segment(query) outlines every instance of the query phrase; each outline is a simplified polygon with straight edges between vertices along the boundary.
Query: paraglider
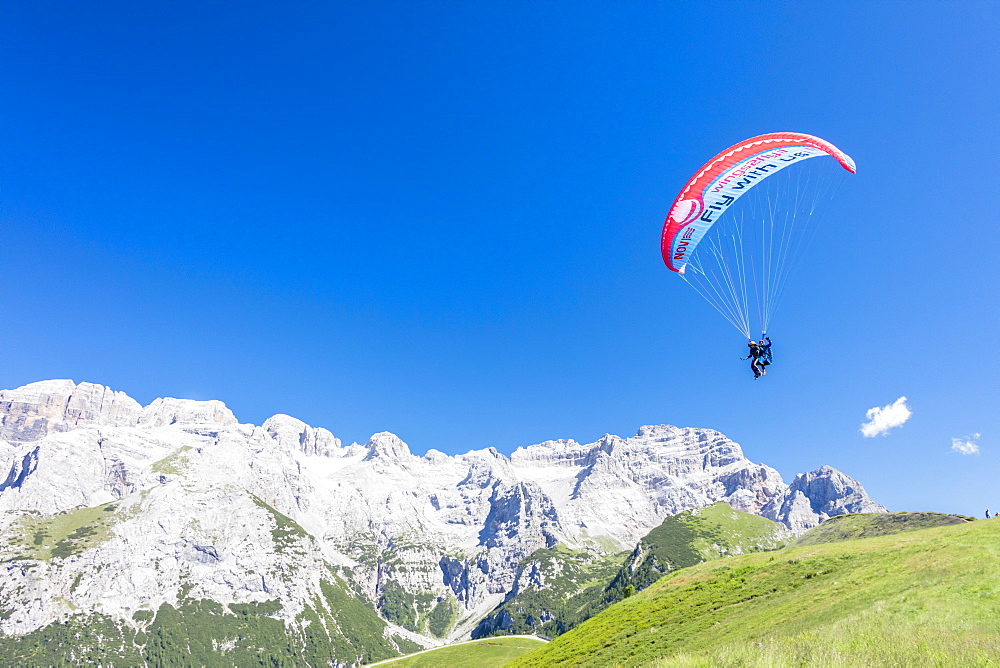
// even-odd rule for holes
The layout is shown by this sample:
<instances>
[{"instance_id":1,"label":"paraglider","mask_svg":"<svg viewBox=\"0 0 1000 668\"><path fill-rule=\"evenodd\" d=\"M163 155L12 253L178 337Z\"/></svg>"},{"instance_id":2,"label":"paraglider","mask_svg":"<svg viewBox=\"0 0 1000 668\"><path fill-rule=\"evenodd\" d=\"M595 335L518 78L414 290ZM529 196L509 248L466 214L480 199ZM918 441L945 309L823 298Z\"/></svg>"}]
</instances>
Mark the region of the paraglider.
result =
<instances>
[{"instance_id":1,"label":"paraglider","mask_svg":"<svg viewBox=\"0 0 1000 668\"><path fill-rule=\"evenodd\" d=\"M770 337L765 336L765 338L758 341L758 346L761 351L761 364L764 366L770 365L773 360L771 348L772 344Z\"/></svg>"},{"instance_id":2,"label":"paraglider","mask_svg":"<svg viewBox=\"0 0 1000 668\"><path fill-rule=\"evenodd\" d=\"M747 357L741 358L741 360L751 359L750 368L754 374L754 378L757 379L766 374L766 371L761 367L762 361L762 352L756 341L750 340L748 344L749 349L749 353Z\"/></svg>"},{"instance_id":3,"label":"paraglider","mask_svg":"<svg viewBox=\"0 0 1000 668\"><path fill-rule=\"evenodd\" d=\"M661 236L661 252L665 265L684 279L753 344L750 348L755 378L764 375L764 366L771 363L769 338L764 345L769 323L798 258L817 227L822 202L833 195L844 172L856 173L855 161L830 142L808 134L785 132L756 136L736 144L712 158L686 182L668 212ZM760 326L761 340L758 345L751 336L751 321ZM809 160L816 157L831 157L837 162Z\"/></svg>"}]
</instances>

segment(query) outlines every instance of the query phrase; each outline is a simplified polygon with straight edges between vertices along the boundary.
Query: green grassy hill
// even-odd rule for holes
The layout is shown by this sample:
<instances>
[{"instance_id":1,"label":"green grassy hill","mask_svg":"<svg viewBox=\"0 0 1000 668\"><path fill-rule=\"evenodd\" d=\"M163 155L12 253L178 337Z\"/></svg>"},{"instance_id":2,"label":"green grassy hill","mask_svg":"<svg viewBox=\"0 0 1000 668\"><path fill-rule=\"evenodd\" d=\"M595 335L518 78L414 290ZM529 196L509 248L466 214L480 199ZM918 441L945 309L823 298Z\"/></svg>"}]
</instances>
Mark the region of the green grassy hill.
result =
<instances>
[{"instance_id":1,"label":"green grassy hill","mask_svg":"<svg viewBox=\"0 0 1000 668\"><path fill-rule=\"evenodd\" d=\"M619 594L614 600L620 600L623 590L631 584L637 592L643 590L668 572L727 556L771 550L782 547L792 536L782 525L759 516L735 510L722 501L706 507L680 513L664 520L662 524L643 538L608 587L609 592Z\"/></svg>"},{"instance_id":2,"label":"green grassy hill","mask_svg":"<svg viewBox=\"0 0 1000 668\"><path fill-rule=\"evenodd\" d=\"M807 532L794 542L793 547L874 537L941 526L946 526L966 523L973 519L963 516L924 512L926 513L884 513L850 514L831 517Z\"/></svg>"},{"instance_id":3,"label":"green grassy hill","mask_svg":"<svg viewBox=\"0 0 1000 668\"><path fill-rule=\"evenodd\" d=\"M626 599L541 648L509 664L513 666L636 666L641 665L674 666L820 665L829 666L889 665L983 665L1000 657L1000 522L978 521L878 537L797 547L703 563L665 576L643 592Z\"/></svg>"},{"instance_id":4,"label":"green grassy hill","mask_svg":"<svg viewBox=\"0 0 1000 668\"><path fill-rule=\"evenodd\" d=\"M541 634L555 637L567 631L635 591L644 589L668 572L725 556L776 549L792 536L779 524L758 516L734 510L726 503L720 502L710 506L683 512L667 518L641 540L631 554L602 557L590 553L573 551L561 546L535 552L520 563L519 573L533 572L539 585L522 587L514 597L498 606L477 628L474 637L484 637L505 634Z\"/></svg>"},{"instance_id":5,"label":"green grassy hill","mask_svg":"<svg viewBox=\"0 0 1000 668\"><path fill-rule=\"evenodd\" d=\"M627 553L605 555L584 550L572 550L558 543L554 548L537 550L519 563L519 578L522 582L526 580L540 581L540 585L527 584L520 587L516 595L498 606L477 627L471 636L478 638L526 634L559 635L592 615L589 608L604 595L608 583L616 576Z\"/></svg>"},{"instance_id":6,"label":"green grassy hill","mask_svg":"<svg viewBox=\"0 0 1000 668\"><path fill-rule=\"evenodd\" d=\"M513 637L494 638L451 645L392 660L373 664L389 668L489 668L502 666L514 659L543 645L544 641L538 638Z\"/></svg>"}]
</instances>

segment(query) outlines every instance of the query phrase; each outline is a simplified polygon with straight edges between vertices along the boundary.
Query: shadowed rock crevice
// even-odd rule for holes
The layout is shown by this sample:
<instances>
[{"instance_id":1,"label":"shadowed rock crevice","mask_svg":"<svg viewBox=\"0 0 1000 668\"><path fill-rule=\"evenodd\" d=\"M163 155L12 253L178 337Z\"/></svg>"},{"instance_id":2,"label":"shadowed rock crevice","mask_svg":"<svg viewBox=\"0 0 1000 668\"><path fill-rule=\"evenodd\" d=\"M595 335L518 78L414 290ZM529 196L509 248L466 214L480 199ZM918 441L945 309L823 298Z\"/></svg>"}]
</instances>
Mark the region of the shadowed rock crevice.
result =
<instances>
[{"instance_id":1,"label":"shadowed rock crevice","mask_svg":"<svg viewBox=\"0 0 1000 668\"><path fill-rule=\"evenodd\" d=\"M36 446L12 465L5 481L0 484L0 492L10 488L20 488L27 476L36 470L38 463L39 451L39 447Z\"/></svg>"}]
</instances>

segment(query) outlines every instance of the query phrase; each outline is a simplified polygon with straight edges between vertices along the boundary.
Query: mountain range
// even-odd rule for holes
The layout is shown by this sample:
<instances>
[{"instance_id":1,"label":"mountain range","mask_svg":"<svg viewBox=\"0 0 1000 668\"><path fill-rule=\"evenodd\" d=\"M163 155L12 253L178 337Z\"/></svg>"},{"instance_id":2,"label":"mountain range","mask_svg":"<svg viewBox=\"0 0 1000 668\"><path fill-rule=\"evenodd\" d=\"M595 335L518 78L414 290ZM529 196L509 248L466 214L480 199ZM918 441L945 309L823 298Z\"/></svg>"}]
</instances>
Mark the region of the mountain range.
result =
<instances>
[{"instance_id":1,"label":"mountain range","mask_svg":"<svg viewBox=\"0 0 1000 668\"><path fill-rule=\"evenodd\" d=\"M521 562L538 551L562 547L599 556L631 551L667 517L718 503L780 523L791 534L800 534L828 517L857 512L885 512L855 479L825 465L785 483L775 469L747 460L740 446L715 430L645 425L631 438L607 435L588 445L559 439L516 449L508 458L492 447L451 456L432 449L419 457L396 435L381 431L364 443L345 445L332 432L280 414L259 425L241 424L223 402L160 398L144 407L127 395L96 384L51 379L0 393L0 639L37 637L57 625L103 629L92 638L115 637L148 653L153 632L169 633L165 620L211 619L244 623L279 637L294 652L319 642L338 663L366 661L467 636L517 588ZM204 639L208 646L231 652L251 652L255 635L242 628Z\"/></svg>"}]
</instances>

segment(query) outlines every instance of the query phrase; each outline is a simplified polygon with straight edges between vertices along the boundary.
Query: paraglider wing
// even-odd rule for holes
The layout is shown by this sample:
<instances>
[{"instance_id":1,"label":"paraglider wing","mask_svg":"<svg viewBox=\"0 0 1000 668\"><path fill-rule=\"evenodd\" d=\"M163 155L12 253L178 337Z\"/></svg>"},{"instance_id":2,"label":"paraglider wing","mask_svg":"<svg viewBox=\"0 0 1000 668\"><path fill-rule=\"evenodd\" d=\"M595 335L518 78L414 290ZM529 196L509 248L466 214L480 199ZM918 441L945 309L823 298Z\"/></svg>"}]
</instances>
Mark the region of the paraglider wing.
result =
<instances>
[{"instance_id":1,"label":"paraglider wing","mask_svg":"<svg viewBox=\"0 0 1000 668\"><path fill-rule=\"evenodd\" d=\"M750 138L723 151L706 163L685 185L674 201L665 221L661 238L661 253L667 267L682 274L698 243L719 217L738 199L768 177L789 166L813 157L828 155L834 157L847 171L856 172L855 163L850 157L825 140L803 133L771 133Z\"/></svg>"}]
</instances>

